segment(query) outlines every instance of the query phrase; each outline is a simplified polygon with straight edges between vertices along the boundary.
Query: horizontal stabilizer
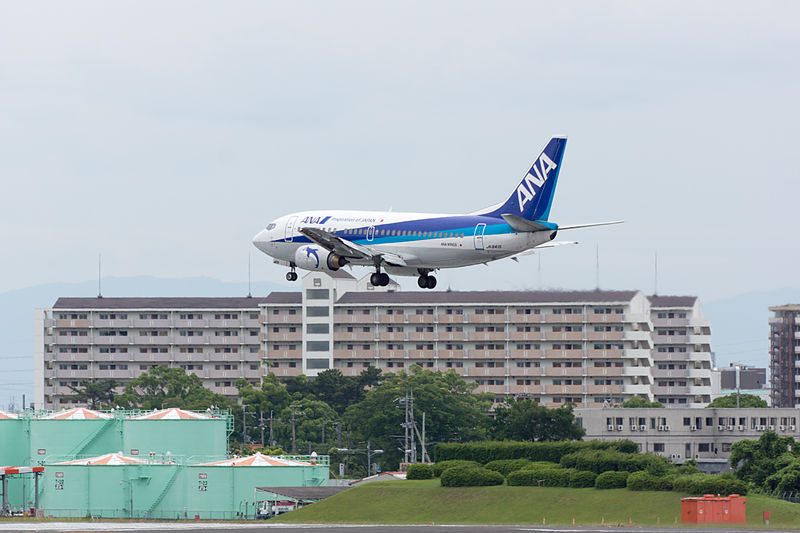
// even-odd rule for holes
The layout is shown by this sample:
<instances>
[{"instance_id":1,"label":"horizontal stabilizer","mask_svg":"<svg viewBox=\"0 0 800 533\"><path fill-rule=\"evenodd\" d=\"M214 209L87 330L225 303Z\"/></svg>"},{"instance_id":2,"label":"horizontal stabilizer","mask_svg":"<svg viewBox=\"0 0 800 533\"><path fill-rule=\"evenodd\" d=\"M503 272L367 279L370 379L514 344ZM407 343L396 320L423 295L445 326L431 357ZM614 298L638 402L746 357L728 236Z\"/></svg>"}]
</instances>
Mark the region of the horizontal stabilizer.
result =
<instances>
[{"instance_id":1,"label":"horizontal stabilizer","mask_svg":"<svg viewBox=\"0 0 800 533\"><path fill-rule=\"evenodd\" d=\"M617 221L590 223L583 224L564 226L559 226L557 230L561 230L576 229L581 228L598 226L620 224L625 222L622 219Z\"/></svg>"},{"instance_id":2,"label":"horizontal stabilizer","mask_svg":"<svg viewBox=\"0 0 800 533\"><path fill-rule=\"evenodd\" d=\"M501 214L502 218L508 223L511 228L518 232L533 232L558 229L535 221L528 220L519 216L511 214Z\"/></svg>"},{"instance_id":3,"label":"horizontal stabilizer","mask_svg":"<svg viewBox=\"0 0 800 533\"><path fill-rule=\"evenodd\" d=\"M518 258L521 257L534 254L537 250L545 248L551 248L564 245L580 244L576 241L557 241L543 244L516 254L508 258L518 262Z\"/></svg>"}]
</instances>

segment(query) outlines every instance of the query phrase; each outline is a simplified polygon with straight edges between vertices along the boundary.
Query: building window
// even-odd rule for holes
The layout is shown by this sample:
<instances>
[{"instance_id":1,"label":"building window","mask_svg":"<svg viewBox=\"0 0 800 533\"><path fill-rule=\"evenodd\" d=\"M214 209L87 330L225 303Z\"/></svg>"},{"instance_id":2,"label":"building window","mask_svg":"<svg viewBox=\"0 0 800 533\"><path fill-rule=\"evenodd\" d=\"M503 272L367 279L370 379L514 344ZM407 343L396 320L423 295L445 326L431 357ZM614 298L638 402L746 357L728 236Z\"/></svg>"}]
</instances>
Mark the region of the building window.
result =
<instances>
[{"instance_id":1,"label":"building window","mask_svg":"<svg viewBox=\"0 0 800 533\"><path fill-rule=\"evenodd\" d=\"M329 307L325 306L310 306L306 308L306 316L311 317L329 317Z\"/></svg>"},{"instance_id":2,"label":"building window","mask_svg":"<svg viewBox=\"0 0 800 533\"><path fill-rule=\"evenodd\" d=\"M323 299L327 300L329 297L329 289L307 289L306 294L307 299Z\"/></svg>"},{"instance_id":3,"label":"building window","mask_svg":"<svg viewBox=\"0 0 800 533\"><path fill-rule=\"evenodd\" d=\"M329 341L306 341L306 347L307 351L312 352L319 352L328 351L330 347ZM309 367L310 368L321 368L319 367Z\"/></svg>"},{"instance_id":4,"label":"building window","mask_svg":"<svg viewBox=\"0 0 800 533\"><path fill-rule=\"evenodd\" d=\"M665 444L663 443L654 443L653 446L653 451L656 452L662 452L662 454L665 450Z\"/></svg>"}]
</instances>

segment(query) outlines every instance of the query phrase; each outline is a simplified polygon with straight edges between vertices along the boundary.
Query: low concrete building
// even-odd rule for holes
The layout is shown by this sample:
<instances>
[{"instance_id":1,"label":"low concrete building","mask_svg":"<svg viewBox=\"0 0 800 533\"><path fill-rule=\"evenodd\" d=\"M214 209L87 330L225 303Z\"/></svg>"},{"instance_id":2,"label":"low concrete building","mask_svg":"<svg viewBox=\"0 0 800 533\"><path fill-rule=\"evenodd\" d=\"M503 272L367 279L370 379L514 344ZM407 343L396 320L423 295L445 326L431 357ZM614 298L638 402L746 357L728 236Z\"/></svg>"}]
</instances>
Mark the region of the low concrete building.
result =
<instances>
[{"instance_id":1,"label":"low concrete building","mask_svg":"<svg viewBox=\"0 0 800 533\"><path fill-rule=\"evenodd\" d=\"M577 421L586 431L585 440L611 440L628 439L638 444L641 452L651 452L665 457L676 463L682 463L689 459L695 459L704 471L729 471L730 446L738 440L756 440L766 431L771 430L782 436L800 437L798 426L799 411L793 408L767 409L674 408L670 409L656 408L579 408L574 410Z\"/></svg>"}]
</instances>

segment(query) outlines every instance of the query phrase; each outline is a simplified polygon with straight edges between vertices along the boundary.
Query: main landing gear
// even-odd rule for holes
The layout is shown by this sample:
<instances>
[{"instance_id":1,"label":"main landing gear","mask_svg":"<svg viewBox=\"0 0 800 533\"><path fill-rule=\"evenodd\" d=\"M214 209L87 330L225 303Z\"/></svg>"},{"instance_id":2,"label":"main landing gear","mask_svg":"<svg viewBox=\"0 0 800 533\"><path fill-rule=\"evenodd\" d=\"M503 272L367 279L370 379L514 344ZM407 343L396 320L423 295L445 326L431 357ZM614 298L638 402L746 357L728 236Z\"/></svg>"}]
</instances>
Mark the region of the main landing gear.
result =
<instances>
[{"instance_id":1,"label":"main landing gear","mask_svg":"<svg viewBox=\"0 0 800 533\"><path fill-rule=\"evenodd\" d=\"M391 280L388 274L380 272L374 272L370 277L370 282L372 286L388 286Z\"/></svg>"},{"instance_id":2,"label":"main landing gear","mask_svg":"<svg viewBox=\"0 0 800 533\"><path fill-rule=\"evenodd\" d=\"M419 271L420 275L418 279L418 287L425 289L433 289L436 287L437 281L435 277L429 275L428 271L420 269Z\"/></svg>"},{"instance_id":3,"label":"main landing gear","mask_svg":"<svg viewBox=\"0 0 800 533\"><path fill-rule=\"evenodd\" d=\"M291 271L286 273L286 279L291 282L295 281L298 279L298 275L295 271L295 266L291 266Z\"/></svg>"}]
</instances>

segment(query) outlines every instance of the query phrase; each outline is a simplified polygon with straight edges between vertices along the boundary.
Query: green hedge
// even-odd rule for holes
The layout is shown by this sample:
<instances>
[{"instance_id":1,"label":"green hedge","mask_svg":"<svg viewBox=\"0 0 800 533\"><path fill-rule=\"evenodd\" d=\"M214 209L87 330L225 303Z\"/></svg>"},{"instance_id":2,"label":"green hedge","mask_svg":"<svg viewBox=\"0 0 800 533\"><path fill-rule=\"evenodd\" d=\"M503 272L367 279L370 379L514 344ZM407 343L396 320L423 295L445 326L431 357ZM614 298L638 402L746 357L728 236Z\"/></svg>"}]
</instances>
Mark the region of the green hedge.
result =
<instances>
[{"instance_id":1,"label":"green hedge","mask_svg":"<svg viewBox=\"0 0 800 533\"><path fill-rule=\"evenodd\" d=\"M589 441L531 442L520 442L512 441L502 442L440 443L435 446L434 453L437 462L459 459L475 461L482 464L486 464L493 461L508 459L528 459L532 461L548 461L558 463L564 455L584 450L615 450L619 452L631 454L638 452L638 446L631 441L624 440L618 441L604 441L595 440Z\"/></svg>"},{"instance_id":2,"label":"green hedge","mask_svg":"<svg viewBox=\"0 0 800 533\"><path fill-rule=\"evenodd\" d=\"M477 462L464 460L449 460L445 461L437 462L433 465L433 475L436 477L441 477L442 473L446 470L450 468L459 467L476 467L480 466Z\"/></svg>"},{"instance_id":3,"label":"green hedge","mask_svg":"<svg viewBox=\"0 0 800 533\"><path fill-rule=\"evenodd\" d=\"M652 454L622 453L616 450L583 450L564 455L559 463L566 468L573 468L584 471L591 471L597 474L608 471L626 471L630 472L646 470L653 474L665 474L671 469L670 465L666 459Z\"/></svg>"},{"instance_id":4,"label":"green hedge","mask_svg":"<svg viewBox=\"0 0 800 533\"><path fill-rule=\"evenodd\" d=\"M574 488L583 488L594 487L597 475L593 472L589 471L573 471L569 479L569 487Z\"/></svg>"},{"instance_id":5,"label":"green hedge","mask_svg":"<svg viewBox=\"0 0 800 533\"><path fill-rule=\"evenodd\" d=\"M533 464L530 460L523 458L521 459L507 459L491 461L485 465L485 468L498 472L506 476L510 473L527 467Z\"/></svg>"},{"instance_id":6,"label":"green hedge","mask_svg":"<svg viewBox=\"0 0 800 533\"><path fill-rule=\"evenodd\" d=\"M673 490L695 495L710 494L720 494L724 496L735 494L746 495L748 490L748 486L745 482L735 478L732 474L726 473L717 475L707 474L697 474L689 476L679 476L674 478L673 483Z\"/></svg>"},{"instance_id":7,"label":"green hedge","mask_svg":"<svg viewBox=\"0 0 800 533\"><path fill-rule=\"evenodd\" d=\"M625 488L629 472L625 471L608 471L599 474L595 481L595 488L602 489Z\"/></svg>"},{"instance_id":8,"label":"green hedge","mask_svg":"<svg viewBox=\"0 0 800 533\"><path fill-rule=\"evenodd\" d=\"M502 485L504 481L503 475L498 472L479 467L454 467L444 471L441 476L441 486L446 487L486 486L498 485Z\"/></svg>"},{"instance_id":9,"label":"green hedge","mask_svg":"<svg viewBox=\"0 0 800 533\"><path fill-rule=\"evenodd\" d=\"M664 475L655 475L645 471L638 471L630 474L627 479L627 489L635 491L669 491L673 489L673 481L676 476Z\"/></svg>"},{"instance_id":10,"label":"green hedge","mask_svg":"<svg viewBox=\"0 0 800 533\"><path fill-rule=\"evenodd\" d=\"M559 468L529 468L531 467L512 472L507 476L507 485L524 486L568 487L574 470Z\"/></svg>"},{"instance_id":11,"label":"green hedge","mask_svg":"<svg viewBox=\"0 0 800 533\"><path fill-rule=\"evenodd\" d=\"M406 475L406 479L411 480L416 480L429 479L433 478L433 469L431 465L423 463L419 463L417 464L413 464L408 466Z\"/></svg>"}]
</instances>

